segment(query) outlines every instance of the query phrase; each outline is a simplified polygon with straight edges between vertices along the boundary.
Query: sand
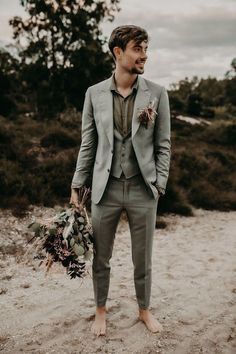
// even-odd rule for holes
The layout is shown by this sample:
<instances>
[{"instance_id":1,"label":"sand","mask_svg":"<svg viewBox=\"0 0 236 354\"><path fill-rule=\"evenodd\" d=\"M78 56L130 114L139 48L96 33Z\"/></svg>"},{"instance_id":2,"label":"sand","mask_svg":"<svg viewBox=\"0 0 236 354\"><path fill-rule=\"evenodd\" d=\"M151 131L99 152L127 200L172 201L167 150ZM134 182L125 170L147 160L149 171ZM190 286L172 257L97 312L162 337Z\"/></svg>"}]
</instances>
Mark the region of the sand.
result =
<instances>
[{"instance_id":1,"label":"sand","mask_svg":"<svg viewBox=\"0 0 236 354\"><path fill-rule=\"evenodd\" d=\"M151 305L152 312L164 327L163 333L151 334L138 319L138 311L134 290L129 228L125 218L121 218L117 231L113 255L110 288L108 302L107 336L97 338L89 331L94 317L94 305L90 263L89 268L90 274L83 280L71 280L65 273L65 269L54 264L49 274L45 277L44 268L38 266L39 261L30 259L27 265L23 263L20 256L25 249L26 240L25 227L29 222L32 215L47 217L54 215L55 210L47 208L33 208L29 216L19 220L12 216L9 211L1 211L0 224L0 249L2 253L0 260L1 281L0 290L0 353L56 353L61 354L92 353L122 353L149 354L153 353L172 354L216 353L227 354L236 353L236 234L236 212L223 212L195 210L195 217L185 217L169 215L160 218L167 223L166 229L156 229L153 248L153 275Z\"/></svg>"}]
</instances>

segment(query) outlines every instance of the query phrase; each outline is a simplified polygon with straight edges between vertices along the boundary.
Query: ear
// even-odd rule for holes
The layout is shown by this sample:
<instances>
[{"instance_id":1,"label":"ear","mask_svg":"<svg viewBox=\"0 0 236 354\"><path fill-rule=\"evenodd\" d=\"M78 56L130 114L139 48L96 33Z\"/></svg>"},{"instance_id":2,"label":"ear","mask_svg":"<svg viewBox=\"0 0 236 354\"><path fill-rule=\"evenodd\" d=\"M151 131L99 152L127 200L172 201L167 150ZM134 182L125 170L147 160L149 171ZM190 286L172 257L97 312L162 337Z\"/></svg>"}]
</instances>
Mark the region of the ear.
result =
<instances>
[{"instance_id":1,"label":"ear","mask_svg":"<svg viewBox=\"0 0 236 354\"><path fill-rule=\"evenodd\" d=\"M117 46L113 48L113 52L117 60L118 59L119 59L121 55L122 51L123 50L119 47Z\"/></svg>"}]
</instances>

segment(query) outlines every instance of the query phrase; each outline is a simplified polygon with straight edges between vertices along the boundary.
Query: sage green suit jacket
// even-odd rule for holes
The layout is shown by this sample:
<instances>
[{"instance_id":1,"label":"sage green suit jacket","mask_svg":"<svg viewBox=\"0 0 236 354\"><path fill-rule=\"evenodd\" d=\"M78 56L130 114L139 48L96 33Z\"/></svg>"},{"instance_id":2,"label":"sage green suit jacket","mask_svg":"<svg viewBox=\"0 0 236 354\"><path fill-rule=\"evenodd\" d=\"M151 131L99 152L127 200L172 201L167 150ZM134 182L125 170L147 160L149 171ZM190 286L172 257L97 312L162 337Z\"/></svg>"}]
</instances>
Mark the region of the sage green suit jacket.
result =
<instances>
[{"instance_id":1,"label":"sage green suit jacket","mask_svg":"<svg viewBox=\"0 0 236 354\"><path fill-rule=\"evenodd\" d=\"M138 88L135 100L132 121L132 143L142 175L146 184L152 192L155 199L159 198L155 183L165 191L168 178L171 152L170 129L170 112L168 95L165 88L139 75L138 79L139 81ZM92 180L92 190L91 199L96 205L100 201L105 190L110 172L113 155L114 132L113 129L113 97L110 88L112 76L103 81L88 88L86 92L82 116L82 140L77 160L76 167L72 181L71 187L78 188L86 184ZM148 128L139 122L138 115L140 110L148 106L155 98L155 104L154 108L157 113L154 122L149 123Z\"/></svg>"}]
</instances>

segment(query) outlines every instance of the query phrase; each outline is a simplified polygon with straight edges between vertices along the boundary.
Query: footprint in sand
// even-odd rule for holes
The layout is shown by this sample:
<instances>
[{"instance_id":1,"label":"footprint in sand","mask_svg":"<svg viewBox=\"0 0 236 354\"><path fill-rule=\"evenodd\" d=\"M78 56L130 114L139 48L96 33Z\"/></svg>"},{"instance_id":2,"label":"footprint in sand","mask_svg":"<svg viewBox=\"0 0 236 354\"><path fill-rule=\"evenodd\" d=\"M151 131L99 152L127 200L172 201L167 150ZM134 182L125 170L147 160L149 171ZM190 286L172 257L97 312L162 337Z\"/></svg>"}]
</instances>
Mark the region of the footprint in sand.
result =
<instances>
[{"instance_id":1,"label":"footprint in sand","mask_svg":"<svg viewBox=\"0 0 236 354\"><path fill-rule=\"evenodd\" d=\"M121 284L120 283L119 288L123 289L127 289L127 286L125 284Z\"/></svg>"}]
</instances>

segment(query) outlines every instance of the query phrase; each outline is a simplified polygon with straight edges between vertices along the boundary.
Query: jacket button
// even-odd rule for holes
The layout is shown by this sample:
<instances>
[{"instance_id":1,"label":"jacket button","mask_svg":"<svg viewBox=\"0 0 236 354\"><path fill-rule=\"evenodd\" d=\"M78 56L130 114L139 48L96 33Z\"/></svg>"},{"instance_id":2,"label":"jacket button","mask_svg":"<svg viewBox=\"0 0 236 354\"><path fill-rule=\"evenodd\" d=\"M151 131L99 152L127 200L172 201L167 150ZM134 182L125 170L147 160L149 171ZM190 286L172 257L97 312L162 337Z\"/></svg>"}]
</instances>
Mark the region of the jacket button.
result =
<instances>
[{"instance_id":1,"label":"jacket button","mask_svg":"<svg viewBox=\"0 0 236 354\"><path fill-rule=\"evenodd\" d=\"M110 169L107 169L107 172L110 172Z\"/></svg>"},{"instance_id":2,"label":"jacket button","mask_svg":"<svg viewBox=\"0 0 236 354\"><path fill-rule=\"evenodd\" d=\"M113 150L111 150L112 155L113 154Z\"/></svg>"}]
</instances>

